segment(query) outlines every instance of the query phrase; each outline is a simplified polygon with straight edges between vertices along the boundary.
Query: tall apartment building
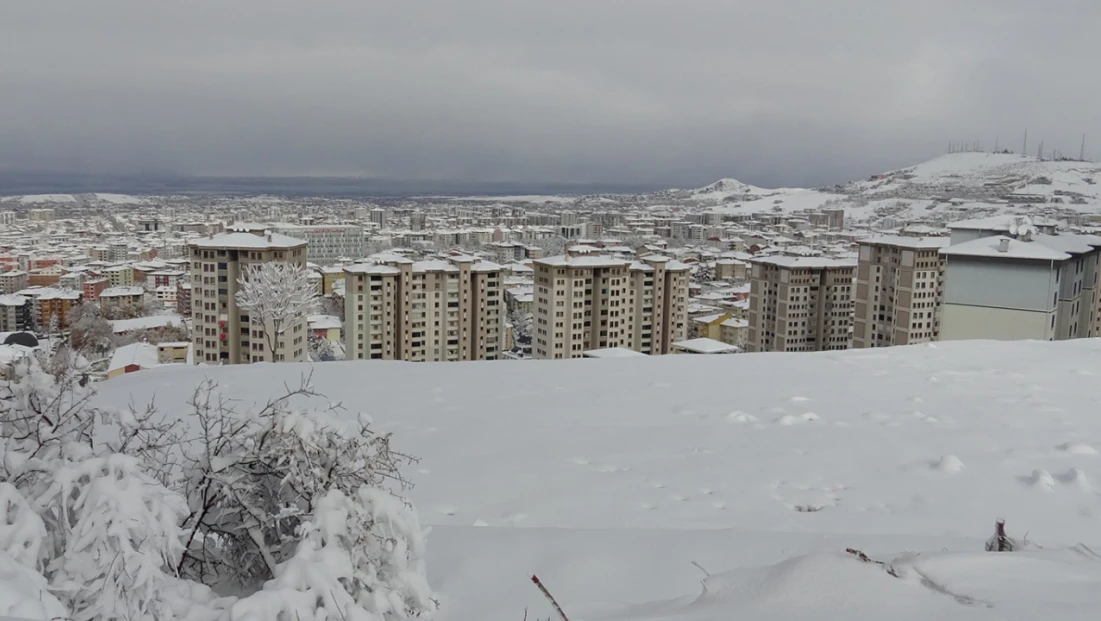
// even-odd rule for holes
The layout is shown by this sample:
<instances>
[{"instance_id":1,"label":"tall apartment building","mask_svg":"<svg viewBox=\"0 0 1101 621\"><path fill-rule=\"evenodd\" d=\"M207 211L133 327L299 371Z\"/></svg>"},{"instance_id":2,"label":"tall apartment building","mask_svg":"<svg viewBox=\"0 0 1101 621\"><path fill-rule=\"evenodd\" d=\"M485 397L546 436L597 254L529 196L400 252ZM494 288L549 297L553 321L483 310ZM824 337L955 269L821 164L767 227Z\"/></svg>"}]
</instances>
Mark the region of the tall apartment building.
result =
<instances>
[{"instance_id":1,"label":"tall apartment building","mask_svg":"<svg viewBox=\"0 0 1101 621\"><path fill-rule=\"evenodd\" d=\"M0 332L13 332L29 330L33 327L33 302L31 298L15 294L0 294Z\"/></svg>"},{"instance_id":2,"label":"tall apartment building","mask_svg":"<svg viewBox=\"0 0 1101 621\"><path fill-rule=\"evenodd\" d=\"M751 352L805 352L849 349L852 338L852 298L857 261L816 257L773 256L752 260L747 350Z\"/></svg>"},{"instance_id":3,"label":"tall apartment building","mask_svg":"<svg viewBox=\"0 0 1101 621\"><path fill-rule=\"evenodd\" d=\"M195 362L234 364L270 361L304 361L306 357L307 323L305 316L285 328L276 345L276 352L273 360L265 334L263 322L250 316L237 306L238 277L249 267L267 262L280 262L305 266L308 242L275 233L251 232L230 232L199 239L189 244L194 355Z\"/></svg>"},{"instance_id":4,"label":"tall apartment building","mask_svg":"<svg viewBox=\"0 0 1101 621\"><path fill-rule=\"evenodd\" d=\"M533 357L545 359L582 358L585 351L615 347L621 347L653 355L670 353L673 343L685 339L687 334L687 305L690 266L657 254L649 255L636 261L600 255L565 255L534 260L535 296L533 320Z\"/></svg>"},{"instance_id":5,"label":"tall apartment building","mask_svg":"<svg viewBox=\"0 0 1101 621\"><path fill-rule=\"evenodd\" d=\"M853 315L853 348L869 348L924 343L938 340L940 333L940 316L944 274L944 259L939 252L951 242L947 237L877 236L860 241Z\"/></svg>"},{"instance_id":6,"label":"tall apartment building","mask_svg":"<svg viewBox=\"0 0 1101 621\"><path fill-rule=\"evenodd\" d=\"M308 261L320 263L331 263L340 258L355 259L363 258L366 251L366 238L362 227L355 225L309 225L277 224L272 230L277 233L306 241L308 245Z\"/></svg>"},{"instance_id":7,"label":"tall apartment building","mask_svg":"<svg viewBox=\"0 0 1101 621\"><path fill-rule=\"evenodd\" d=\"M504 343L503 267L468 256L453 256L440 260L414 261L395 255L375 257L374 262L351 265L344 268L345 290L345 346L347 359L403 360L408 361L449 361L494 360L500 356Z\"/></svg>"}]
</instances>

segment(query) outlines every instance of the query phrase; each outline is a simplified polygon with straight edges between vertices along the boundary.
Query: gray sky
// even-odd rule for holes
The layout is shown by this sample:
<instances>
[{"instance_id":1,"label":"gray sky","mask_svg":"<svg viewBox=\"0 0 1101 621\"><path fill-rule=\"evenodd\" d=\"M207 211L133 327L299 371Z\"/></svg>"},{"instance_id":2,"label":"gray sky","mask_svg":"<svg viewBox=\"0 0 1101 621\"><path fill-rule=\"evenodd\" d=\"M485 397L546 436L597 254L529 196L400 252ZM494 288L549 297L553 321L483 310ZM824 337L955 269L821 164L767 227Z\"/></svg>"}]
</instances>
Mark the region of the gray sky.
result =
<instances>
[{"instance_id":1,"label":"gray sky","mask_svg":"<svg viewBox=\"0 0 1101 621\"><path fill-rule=\"evenodd\" d=\"M728 176L763 185L811 185L861 177L939 155L951 139L995 141L1019 150L1024 126L1030 129L1030 152L1040 140L1076 156L1082 131L1101 148L1101 36L1101 4L1095 0L752 0L172 0L107 0L83 1L25 0L0 2L0 169L100 172L168 171L205 175L365 175L389 178L569 182L646 182L685 187Z\"/></svg>"}]
</instances>

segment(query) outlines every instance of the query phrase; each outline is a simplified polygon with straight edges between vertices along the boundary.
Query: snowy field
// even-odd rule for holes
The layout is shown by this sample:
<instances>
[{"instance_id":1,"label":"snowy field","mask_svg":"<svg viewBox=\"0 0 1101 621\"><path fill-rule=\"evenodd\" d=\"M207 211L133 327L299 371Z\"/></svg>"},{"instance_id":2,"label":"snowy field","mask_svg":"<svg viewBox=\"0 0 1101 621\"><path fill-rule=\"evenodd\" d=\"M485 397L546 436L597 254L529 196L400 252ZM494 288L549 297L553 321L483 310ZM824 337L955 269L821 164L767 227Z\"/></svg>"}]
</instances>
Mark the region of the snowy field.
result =
<instances>
[{"instance_id":1,"label":"snowy field","mask_svg":"<svg viewBox=\"0 0 1101 621\"><path fill-rule=\"evenodd\" d=\"M395 433L395 446L422 458L410 473L417 485L411 494L424 522L435 527L429 542L429 574L442 599L444 621L516 621L550 617L551 610L528 579L537 572L574 621L585 619L930 619L1093 619L1101 598L1101 492L1101 419L1098 415L1101 341L1086 340L1059 344L971 342L821 354L776 354L484 363L343 363L157 368L102 383L98 404L114 408L155 399L163 410L181 412L192 389L205 377L216 378L226 395L248 403L274 395L314 367L314 386L355 413L368 412L380 427ZM982 551L996 517L1006 518L1010 534L1032 543L1023 553L987 554ZM852 546L889 565L861 562L844 550Z\"/></svg>"}]
</instances>

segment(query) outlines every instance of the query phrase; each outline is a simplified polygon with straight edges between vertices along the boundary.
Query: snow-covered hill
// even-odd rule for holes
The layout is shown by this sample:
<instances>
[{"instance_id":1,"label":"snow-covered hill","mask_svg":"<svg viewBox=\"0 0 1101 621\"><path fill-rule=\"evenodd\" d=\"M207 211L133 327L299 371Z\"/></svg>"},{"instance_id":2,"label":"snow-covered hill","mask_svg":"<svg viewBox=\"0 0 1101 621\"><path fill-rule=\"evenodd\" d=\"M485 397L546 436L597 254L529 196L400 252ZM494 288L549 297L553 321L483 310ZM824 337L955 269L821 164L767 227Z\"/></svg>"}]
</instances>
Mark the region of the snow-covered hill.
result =
<instances>
[{"instance_id":1,"label":"snow-covered hill","mask_svg":"<svg viewBox=\"0 0 1101 621\"><path fill-rule=\"evenodd\" d=\"M61 205L71 205L77 203L87 203L94 204L101 203L131 205L146 204L145 199L123 194L103 193L91 193L89 194L47 194L21 195L0 197L0 203L18 203L24 205L38 206Z\"/></svg>"},{"instance_id":2,"label":"snow-covered hill","mask_svg":"<svg viewBox=\"0 0 1101 621\"><path fill-rule=\"evenodd\" d=\"M164 411L182 414L187 397L203 378L212 377L241 405L265 400L312 369L317 389L393 433L395 445L423 458L411 474L417 486L411 493L425 523L435 526L429 545L429 575L443 598L443 620L507 620L549 617L551 612L528 579L537 573L574 619L854 619L891 618L1020 619L1090 619L1101 602L1101 500L1101 419L1095 415L1101 341L1058 343L967 342L839 353L683 356L605 360L457 363L358 362L217 367L160 367L104 382L96 401L109 408L156 401ZM1011 533L1040 545L1026 553L992 556L981 551L997 517L1006 518ZM843 550L856 547L893 568L862 562ZM712 573L703 591L693 560Z\"/></svg>"}]
</instances>

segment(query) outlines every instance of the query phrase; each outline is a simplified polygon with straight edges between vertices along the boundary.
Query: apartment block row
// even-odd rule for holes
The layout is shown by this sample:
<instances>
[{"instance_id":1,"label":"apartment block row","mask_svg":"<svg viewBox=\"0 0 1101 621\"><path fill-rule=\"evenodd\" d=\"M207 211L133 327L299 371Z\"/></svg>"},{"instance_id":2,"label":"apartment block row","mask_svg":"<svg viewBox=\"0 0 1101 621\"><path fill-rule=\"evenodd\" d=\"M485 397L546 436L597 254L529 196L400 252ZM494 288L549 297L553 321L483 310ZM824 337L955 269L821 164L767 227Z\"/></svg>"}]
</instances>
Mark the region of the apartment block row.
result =
<instances>
[{"instance_id":1,"label":"apartment block row","mask_svg":"<svg viewBox=\"0 0 1101 621\"><path fill-rule=\"evenodd\" d=\"M686 339L687 331L687 307L690 266L657 254L634 260L587 254L566 255L533 261L535 295L533 325L533 357L544 359L581 358L586 351L609 348L624 348L647 354L669 354L673 343Z\"/></svg>"},{"instance_id":2,"label":"apartment block row","mask_svg":"<svg viewBox=\"0 0 1101 621\"><path fill-rule=\"evenodd\" d=\"M503 347L505 311L503 295L503 268L498 264L463 255L436 260L414 261L395 254L344 267L345 289L345 343L347 359L433 361L495 360L501 355Z\"/></svg>"},{"instance_id":3,"label":"apartment block row","mask_svg":"<svg viewBox=\"0 0 1101 621\"><path fill-rule=\"evenodd\" d=\"M1060 340L1101 336L1101 237L1056 231L1053 224L1038 225L1021 216L1000 216L951 224L951 237L876 236L859 241L858 259L846 261L813 257L768 257L752 260L748 345L749 351L820 351L832 349L885 347L945 340L983 339L1006 340Z\"/></svg>"}]
</instances>

